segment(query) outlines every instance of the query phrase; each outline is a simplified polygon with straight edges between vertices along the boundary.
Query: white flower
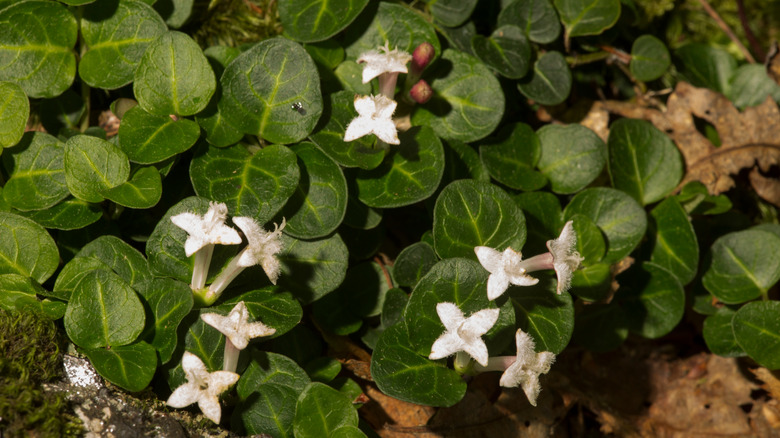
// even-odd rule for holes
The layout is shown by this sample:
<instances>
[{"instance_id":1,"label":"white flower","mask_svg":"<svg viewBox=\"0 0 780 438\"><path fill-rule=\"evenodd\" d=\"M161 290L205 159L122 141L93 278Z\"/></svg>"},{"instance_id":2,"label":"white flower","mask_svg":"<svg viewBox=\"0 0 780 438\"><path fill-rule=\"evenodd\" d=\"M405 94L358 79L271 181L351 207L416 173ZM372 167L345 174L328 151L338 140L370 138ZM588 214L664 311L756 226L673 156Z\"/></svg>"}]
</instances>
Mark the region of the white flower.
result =
<instances>
[{"instance_id":1,"label":"white flower","mask_svg":"<svg viewBox=\"0 0 780 438\"><path fill-rule=\"evenodd\" d=\"M521 253L508 248L501 253L494 249L483 246L475 247L475 252L482 266L491 274L488 279L487 294L489 300L494 300L504 293L509 286L509 283L520 286L529 286L537 284L539 280L530 276L526 275L527 271L521 266L522 258Z\"/></svg>"},{"instance_id":2,"label":"white flower","mask_svg":"<svg viewBox=\"0 0 780 438\"><path fill-rule=\"evenodd\" d=\"M446 330L433 344L429 358L433 360L441 359L461 351L466 352L480 364L486 366L488 359L488 352L487 347L481 338L497 321L499 314L499 309L484 309L474 313L468 318L464 318L464 314L455 304L447 302L437 303L436 310Z\"/></svg>"},{"instance_id":3,"label":"white flower","mask_svg":"<svg viewBox=\"0 0 780 438\"><path fill-rule=\"evenodd\" d=\"M226 317L215 313L206 313L201 315L202 320L216 329L226 336L238 350L242 350L247 347L249 340L256 337L269 336L275 333L275 329L267 326L261 322L248 323L249 313L245 303L241 300Z\"/></svg>"},{"instance_id":4,"label":"white flower","mask_svg":"<svg viewBox=\"0 0 780 438\"><path fill-rule=\"evenodd\" d=\"M578 252L573 249L576 247L577 238L576 233L573 228L573 221L568 221L557 239L548 241L547 246L553 258L553 266L556 272L558 281L557 286L557 293L560 294L569 289L573 273L579 266L583 259Z\"/></svg>"},{"instance_id":5,"label":"white flower","mask_svg":"<svg viewBox=\"0 0 780 438\"><path fill-rule=\"evenodd\" d=\"M243 268L255 265L261 265L271 282L275 285L278 278L280 269L279 262L275 255L281 251L282 247L280 235L287 222L283 219L281 225L275 225L274 232L266 232L253 218L247 217L234 217L233 222L242 230L248 241L248 246L238 255L237 266Z\"/></svg>"},{"instance_id":6,"label":"white flower","mask_svg":"<svg viewBox=\"0 0 780 438\"><path fill-rule=\"evenodd\" d=\"M514 387L521 386L532 406L536 406L536 401L541 389L539 381L539 375L547 373L555 360L555 355L550 352L535 353L535 344L531 336L519 329L516 333L517 356L515 361L506 370L501 377L500 381L500 385L506 387Z\"/></svg>"},{"instance_id":7,"label":"white flower","mask_svg":"<svg viewBox=\"0 0 780 438\"><path fill-rule=\"evenodd\" d=\"M376 77L384 73L407 73L408 71L406 64L412 59L412 55L404 51L399 51L398 49L390 50L388 41L386 41L384 46L379 48L379 50L372 50L363 53L357 58L357 62L366 64L363 69L362 82L367 83Z\"/></svg>"},{"instance_id":8,"label":"white flower","mask_svg":"<svg viewBox=\"0 0 780 438\"><path fill-rule=\"evenodd\" d=\"M392 119L392 115L397 105L395 101L383 95L369 96L356 97L354 101L355 108L359 115L353 119L347 127L345 132L344 141L348 142L369 134L374 134L381 140L388 144L400 144L397 134L397 129Z\"/></svg>"},{"instance_id":9,"label":"white flower","mask_svg":"<svg viewBox=\"0 0 780 438\"><path fill-rule=\"evenodd\" d=\"M210 374L199 357L185 350L182 360L182 367L186 376L187 382L175 390L166 402L170 406L176 408L182 408L196 402L205 416L215 423L220 423L221 411L218 397L239 379L239 375L235 373L226 371L217 371Z\"/></svg>"},{"instance_id":10,"label":"white flower","mask_svg":"<svg viewBox=\"0 0 780 438\"><path fill-rule=\"evenodd\" d=\"M211 202L208 210L202 217L192 212L187 212L181 213L170 218L173 223L180 228L186 231L189 235L185 243L185 255L189 257L200 249L207 245L220 244L237 244L241 243L241 239L238 233L232 228L225 225L224 223L227 216L227 206L223 203Z\"/></svg>"}]
</instances>

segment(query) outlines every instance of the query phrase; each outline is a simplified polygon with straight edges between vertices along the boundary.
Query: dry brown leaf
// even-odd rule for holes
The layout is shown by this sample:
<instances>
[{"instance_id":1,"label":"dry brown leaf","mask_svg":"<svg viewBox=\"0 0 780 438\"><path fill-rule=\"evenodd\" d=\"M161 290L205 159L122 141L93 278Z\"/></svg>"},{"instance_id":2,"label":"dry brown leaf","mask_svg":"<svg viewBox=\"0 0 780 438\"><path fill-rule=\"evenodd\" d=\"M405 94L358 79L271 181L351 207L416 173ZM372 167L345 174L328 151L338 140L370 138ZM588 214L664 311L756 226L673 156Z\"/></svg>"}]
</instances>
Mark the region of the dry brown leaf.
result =
<instances>
[{"instance_id":1,"label":"dry brown leaf","mask_svg":"<svg viewBox=\"0 0 780 438\"><path fill-rule=\"evenodd\" d=\"M762 172L768 172L773 165L780 165L780 111L776 103L769 97L760 105L748 108L741 112L724 96L714 91L681 82L669 97L666 111L639 106L633 103L609 101L598 102L593 105L591 112L607 112L627 117L648 120L661 130L667 133L677 145L686 162L686 173L680 187L690 181L697 180L705 184L711 194L716 195L725 192L736 185L732 177L742 169L752 169L756 166ZM780 185L757 174L751 179L758 194L768 201L780 206ZM722 146L716 147L696 129L695 118L700 118L710 123L717 130ZM589 114L585 121L589 123L598 122L591 128L598 132L603 129L604 121L603 114Z\"/></svg>"},{"instance_id":2,"label":"dry brown leaf","mask_svg":"<svg viewBox=\"0 0 780 438\"><path fill-rule=\"evenodd\" d=\"M755 369L751 369L751 372L760 380L765 384L761 387L765 390L770 394L773 399L780 401L780 380L772 372L765 368L761 367Z\"/></svg>"}]
</instances>

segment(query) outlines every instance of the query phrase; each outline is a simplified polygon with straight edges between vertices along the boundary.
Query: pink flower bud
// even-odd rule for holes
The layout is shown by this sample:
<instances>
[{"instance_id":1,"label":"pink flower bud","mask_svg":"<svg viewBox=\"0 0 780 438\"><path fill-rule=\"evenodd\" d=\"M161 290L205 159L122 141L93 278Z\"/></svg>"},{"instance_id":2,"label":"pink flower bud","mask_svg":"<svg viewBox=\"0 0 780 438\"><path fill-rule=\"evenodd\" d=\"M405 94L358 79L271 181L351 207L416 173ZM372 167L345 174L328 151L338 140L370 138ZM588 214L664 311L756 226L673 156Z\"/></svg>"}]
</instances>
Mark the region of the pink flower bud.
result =
<instances>
[{"instance_id":1,"label":"pink flower bud","mask_svg":"<svg viewBox=\"0 0 780 438\"><path fill-rule=\"evenodd\" d=\"M413 70L417 72L421 72L430 62L434 58L435 54L435 50L431 43L427 42L424 42L416 47L412 55L412 66Z\"/></svg>"},{"instance_id":2,"label":"pink flower bud","mask_svg":"<svg viewBox=\"0 0 780 438\"><path fill-rule=\"evenodd\" d=\"M426 103L433 95L433 91L429 84L425 80L421 79L411 88L409 94L417 103L422 104Z\"/></svg>"}]
</instances>

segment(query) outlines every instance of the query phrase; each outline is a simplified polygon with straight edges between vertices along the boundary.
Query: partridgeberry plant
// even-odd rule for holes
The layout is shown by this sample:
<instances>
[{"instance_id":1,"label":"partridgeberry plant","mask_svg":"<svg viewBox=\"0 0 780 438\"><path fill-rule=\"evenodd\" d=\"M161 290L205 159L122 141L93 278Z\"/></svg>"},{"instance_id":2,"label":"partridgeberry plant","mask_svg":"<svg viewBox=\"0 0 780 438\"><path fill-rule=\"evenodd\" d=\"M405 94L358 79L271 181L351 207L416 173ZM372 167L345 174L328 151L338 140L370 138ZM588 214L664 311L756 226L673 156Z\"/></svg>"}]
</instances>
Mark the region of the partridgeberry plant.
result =
<instances>
[{"instance_id":1,"label":"partridgeberry plant","mask_svg":"<svg viewBox=\"0 0 780 438\"><path fill-rule=\"evenodd\" d=\"M384 425L359 421L368 388L410 403L447 408L463 400L473 376L496 371L494 383L544 410L555 398L556 359L571 345L597 352L617 349L630 336L655 339L674 331L687 311L706 315L699 329L713 354L748 357L763 367L780 370L778 282L780 239L771 174L780 163L780 131L755 119L779 116L780 86L761 64L737 59L728 51L647 29L638 35L643 9L618 0L408 1L279 0L260 8L251 0L240 3L249 24L270 23L263 31L225 26L224 34L209 35L219 1L89 0L0 0L0 308L40 313L59 322L76 352L85 355L103 378L130 393L150 389L172 409L186 409L236 433L281 437L361 437ZM763 215L748 216L731 205L751 203ZM732 125L756 128L737 135Z\"/></svg>"}]
</instances>

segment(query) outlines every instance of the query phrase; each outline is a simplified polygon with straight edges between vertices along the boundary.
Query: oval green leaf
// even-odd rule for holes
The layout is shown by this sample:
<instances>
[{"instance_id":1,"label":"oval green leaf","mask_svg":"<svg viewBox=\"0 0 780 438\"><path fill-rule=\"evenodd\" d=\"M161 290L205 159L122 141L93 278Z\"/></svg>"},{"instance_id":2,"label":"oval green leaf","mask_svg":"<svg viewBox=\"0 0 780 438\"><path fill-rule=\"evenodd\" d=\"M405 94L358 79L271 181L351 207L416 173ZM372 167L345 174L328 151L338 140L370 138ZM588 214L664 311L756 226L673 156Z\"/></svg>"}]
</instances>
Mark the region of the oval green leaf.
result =
<instances>
[{"instance_id":1,"label":"oval green leaf","mask_svg":"<svg viewBox=\"0 0 780 438\"><path fill-rule=\"evenodd\" d=\"M662 41L652 35L647 34L639 36L634 42L631 51L631 60L629 66L632 75L637 79L641 81L651 81L659 78L666 72L671 63L671 58L668 50Z\"/></svg>"},{"instance_id":2,"label":"oval green leaf","mask_svg":"<svg viewBox=\"0 0 780 438\"><path fill-rule=\"evenodd\" d=\"M239 144L226 148L217 148L209 146L207 150L201 150L192 161L190 165L190 177L196 193L200 196L227 204L231 216L250 216L262 224L271 219L287 202L296 189L300 178L300 171L297 164L297 156L288 147L281 145L270 145L253 154L243 145Z\"/></svg>"},{"instance_id":3,"label":"oval green leaf","mask_svg":"<svg viewBox=\"0 0 780 438\"><path fill-rule=\"evenodd\" d=\"M465 142L476 141L490 134L497 126L503 115L505 100L500 84L488 67L477 59L460 51L449 49L444 51L442 57L426 70L426 78L434 91L434 96L426 105L418 106L412 116L412 123L416 125L429 125L439 137L449 140L460 140Z\"/></svg>"},{"instance_id":4,"label":"oval green leaf","mask_svg":"<svg viewBox=\"0 0 780 438\"><path fill-rule=\"evenodd\" d=\"M707 316L703 323L702 331L702 335L710 351L715 354L726 357L740 357L746 355L745 351L741 348L737 342L732 322L736 311L728 307L721 307L717 312L712 315Z\"/></svg>"},{"instance_id":5,"label":"oval green leaf","mask_svg":"<svg viewBox=\"0 0 780 438\"><path fill-rule=\"evenodd\" d=\"M541 279L540 286L529 288L509 288L511 300L517 314L518 327L533 337L536 344L537 351L549 351L557 355L569 344L574 328L574 308L572 298L568 293L555 294L556 284L553 280Z\"/></svg>"},{"instance_id":6,"label":"oval green leaf","mask_svg":"<svg viewBox=\"0 0 780 438\"><path fill-rule=\"evenodd\" d=\"M651 227L656 233L648 233L653 245L651 258L652 262L663 267L676 275L683 285L688 284L695 276L697 271L699 258L699 247L694 229L685 211L675 197L670 197L657 205L650 213L652 223Z\"/></svg>"},{"instance_id":7,"label":"oval green leaf","mask_svg":"<svg viewBox=\"0 0 780 438\"><path fill-rule=\"evenodd\" d=\"M387 159L378 167L372 170L361 170L357 175L356 180L359 200L368 206L379 208L392 208L406 206L428 198L435 192L443 175L444 165L444 152L441 142L430 128L424 127L414 127L399 135L401 144L392 148Z\"/></svg>"},{"instance_id":8,"label":"oval green leaf","mask_svg":"<svg viewBox=\"0 0 780 438\"><path fill-rule=\"evenodd\" d=\"M557 38L560 33L561 25L556 12L549 0L535 0L533 1L513 1L504 7L501 11L498 16L497 26L512 25L520 27L531 41L542 44L547 44L552 42Z\"/></svg>"},{"instance_id":9,"label":"oval green leaf","mask_svg":"<svg viewBox=\"0 0 780 438\"><path fill-rule=\"evenodd\" d=\"M550 124L539 129L537 133L541 143L541 156L538 163L538 168L550 181L553 192L561 194L569 194L578 192L592 182L601 172L606 162L607 156L607 149L605 143L591 130L581 125L576 124L568 125L554 125Z\"/></svg>"},{"instance_id":10,"label":"oval green leaf","mask_svg":"<svg viewBox=\"0 0 780 438\"><path fill-rule=\"evenodd\" d=\"M66 311L64 322L67 333L72 342L80 347L92 349L104 347L117 347L133 343L142 331L145 323L145 313L142 303L133 289L115 273L104 270L93 270L84 276L74 289Z\"/></svg>"},{"instance_id":11,"label":"oval green leaf","mask_svg":"<svg viewBox=\"0 0 780 438\"><path fill-rule=\"evenodd\" d=\"M167 363L171 358L178 343L177 328L193 307L193 294L191 288L185 283L168 278L157 278L138 283L134 286L140 295L153 316L153 323L148 326L141 336L158 352L161 364Z\"/></svg>"},{"instance_id":12,"label":"oval green leaf","mask_svg":"<svg viewBox=\"0 0 780 438\"><path fill-rule=\"evenodd\" d=\"M608 141L609 157L609 173L614 187L627 193L643 205L645 205L661 200L675 188L683 176L683 165L680 152L670 138L647 121L635 119L619 119L611 125Z\"/></svg>"},{"instance_id":13,"label":"oval green leaf","mask_svg":"<svg viewBox=\"0 0 780 438\"><path fill-rule=\"evenodd\" d=\"M304 142L289 147L297 156L297 161L300 172L300 179L297 187L279 214L287 218L287 225L283 231L294 237L306 239L320 238L329 234L337 228L344 218L347 206L347 183L341 168L323 152L313 144L308 142Z\"/></svg>"},{"instance_id":14,"label":"oval green leaf","mask_svg":"<svg viewBox=\"0 0 780 438\"><path fill-rule=\"evenodd\" d=\"M621 5L620 0L555 0L554 4L559 13L561 22L565 25L567 38L571 37L589 35L597 35L614 25L617 21L621 11Z\"/></svg>"},{"instance_id":15,"label":"oval green leaf","mask_svg":"<svg viewBox=\"0 0 780 438\"><path fill-rule=\"evenodd\" d=\"M104 200L103 192L126 182L130 171L129 160L123 151L108 141L85 135L77 135L72 137L66 142L64 159L66 184L70 192L77 198L89 202L100 202Z\"/></svg>"},{"instance_id":16,"label":"oval green leaf","mask_svg":"<svg viewBox=\"0 0 780 438\"><path fill-rule=\"evenodd\" d=\"M119 140L118 144L131 161L142 164L151 164L160 162L187 150L194 145L200 135L200 127L194 122L187 119L175 120L166 115L152 115L139 106L136 106L127 111L124 116L118 132Z\"/></svg>"},{"instance_id":17,"label":"oval green leaf","mask_svg":"<svg viewBox=\"0 0 780 438\"><path fill-rule=\"evenodd\" d=\"M230 123L245 133L259 136L273 143L290 144L301 140L312 132L322 112L323 106L319 77L315 64L306 51L298 44L282 38L275 38L262 41L240 55L228 65L221 78L223 96L219 103L220 113L224 115ZM297 111L293 105L299 106L303 111Z\"/></svg>"},{"instance_id":18,"label":"oval green leaf","mask_svg":"<svg viewBox=\"0 0 780 438\"><path fill-rule=\"evenodd\" d=\"M145 342L141 341L135 344L115 347L109 349L101 348L86 348L82 351L87 356L97 372L104 378L122 388L132 392L142 391L151 382L157 367L157 356L154 348Z\"/></svg>"},{"instance_id":19,"label":"oval green leaf","mask_svg":"<svg viewBox=\"0 0 780 438\"><path fill-rule=\"evenodd\" d=\"M780 101L780 85L769 76L767 71L767 67L762 64L747 64L739 67L730 80L731 85L727 96L735 106L741 110L747 107L759 105L765 101L767 97L771 97L776 101Z\"/></svg>"},{"instance_id":20,"label":"oval green leaf","mask_svg":"<svg viewBox=\"0 0 780 438\"><path fill-rule=\"evenodd\" d=\"M780 259L774 256L780 252L780 237L771 232L757 229L749 229L727 234L717 239L711 247L711 262L702 279L703 284L707 290L723 303L730 304L737 304L752 300L767 292L780 278Z\"/></svg>"},{"instance_id":21,"label":"oval green leaf","mask_svg":"<svg viewBox=\"0 0 780 438\"><path fill-rule=\"evenodd\" d=\"M65 312L65 303L58 301L52 301L48 299L40 300L36 295L53 295L46 291L36 282L31 278L17 274L0 274L0 309L5 309L14 312L33 312L39 315L42 315L49 319L54 320L61 318Z\"/></svg>"},{"instance_id":22,"label":"oval green leaf","mask_svg":"<svg viewBox=\"0 0 780 438\"><path fill-rule=\"evenodd\" d=\"M216 88L216 78L200 47L187 35L180 32L170 31L161 35L149 44L135 71L133 90L139 105L151 114L189 116L197 113L206 107Z\"/></svg>"},{"instance_id":23,"label":"oval green leaf","mask_svg":"<svg viewBox=\"0 0 780 438\"><path fill-rule=\"evenodd\" d=\"M534 67L530 74L518 82L517 86L520 92L528 98L542 105L556 105L562 103L569 95L572 85L572 75L564 56L560 53L556 51L550 51L545 53L534 63Z\"/></svg>"},{"instance_id":24,"label":"oval green leaf","mask_svg":"<svg viewBox=\"0 0 780 438\"><path fill-rule=\"evenodd\" d=\"M326 0L295 0L280 2L278 6L279 16L286 35L295 41L304 42L314 42L328 39L348 26L359 14L368 3L368 0L348 0L336 2L330 2Z\"/></svg>"},{"instance_id":25,"label":"oval green leaf","mask_svg":"<svg viewBox=\"0 0 780 438\"><path fill-rule=\"evenodd\" d=\"M630 331L646 338L656 339L667 334L681 321L685 308L685 293L681 283L672 273L661 267L649 262L643 262L641 266L631 269L619 277L620 289L615 298L624 310L626 314Z\"/></svg>"},{"instance_id":26,"label":"oval green leaf","mask_svg":"<svg viewBox=\"0 0 780 438\"><path fill-rule=\"evenodd\" d=\"M777 317L780 312L780 301L762 301L749 303L741 307L734 316L732 322L735 337L740 347L752 358L761 365L771 370L780 369L780 321Z\"/></svg>"},{"instance_id":27,"label":"oval green leaf","mask_svg":"<svg viewBox=\"0 0 780 438\"><path fill-rule=\"evenodd\" d=\"M393 266L393 276L398 286L409 287L414 287L417 283L430 269L434 265L438 262L438 257L432 246L424 242L418 242L404 248L398 255Z\"/></svg>"},{"instance_id":28,"label":"oval green leaf","mask_svg":"<svg viewBox=\"0 0 780 438\"><path fill-rule=\"evenodd\" d=\"M478 2L475 0L437 0L430 3L430 12L434 19L438 21L445 26L450 27L457 27L464 23L471 15Z\"/></svg>"},{"instance_id":29,"label":"oval green leaf","mask_svg":"<svg viewBox=\"0 0 780 438\"><path fill-rule=\"evenodd\" d=\"M65 230L71 230L83 228L99 220L102 216L103 212L99 205L73 198L69 198L54 206L44 210L32 211L20 213L24 216L31 219L46 228Z\"/></svg>"},{"instance_id":30,"label":"oval green leaf","mask_svg":"<svg viewBox=\"0 0 780 438\"><path fill-rule=\"evenodd\" d=\"M343 282L347 270L349 253L345 244L337 233L327 238L310 241L300 240L284 235L282 237L283 250L279 254L281 274L278 283L283 289L291 291L302 303L306 304L314 301L334 290Z\"/></svg>"},{"instance_id":31,"label":"oval green leaf","mask_svg":"<svg viewBox=\"0 0 780 438\"><path fill-rule=\"evenodd\" d=\"M530 191L541 189L547 182L547 178L534 169L541 155L541 150L539 138L529 125L522 123L514 123L503 128L495 137L483 141L479 148L480 159L491 176L500 183L514 189Z\"/></svg>"},{"instance_id":32,"label":"oval green leaf","mask_svg":"<svg viewBox=\"0 0 780 438\"><path fill-rule=\"evenodd\" d=\"M518 79L524 76L529 69L531 54L531 47L522 29L514 25L504 25L494 30L490 37L485 37L481 35L475 35L471 42L473 52L486 64L505 77L512 79Z\"/></svg>"},{"instance_id":33,"label":"oval green leaf","mask_svg":"<svg viewBox=\"0 0 780 438\"><path fill-rule=\"evenodd\" d=\"M102 0L84 8L81 24L81 33L87 48L79 63L79 76L89 85L96 88L115 89L128 84L133 80L135 70L149 44L167 30L165 23L156 11L144 1L136 0Z\"/></svg>"},{"instance_id":34,"label":"oval green leaf","mask_svg":"<svg viewBox=\"0 0 780 438\"><path fill-rule=\"evenodd\" d=\"M57 204L70 194L65 180L64 157L65 152L64 144L51 135L39 132L29 132L23 136L22 141L15 147L5 152L2 156L3 166L10 177L5 184L2 194L8 204L16 209L24 211L47 209Z\"/></svg>"},{"instance_id":35,"label":"oval green leaf","mask_svg":"<svg viewBox=\"0 0 780 438\"><path fill-rule=\"evenodd\" d=\"M700 43L691 43L683 46L675 51L677 68L683 78L695 86L709 88L724 94L730 95L730 86L729 82L737 68L737 61L730 53L723 49Z\"/></svg>"},{"instance_id":36,"label":"oval green leaf","mask_svg":"<svg viewBox=\"0 0 780 438\"><path fill-rule=\"evenodd\" d=\"M153 166L139 167L132 175L130 180L118 186L103 192L104 196L115 203L126 207L139 209L150 208L157 204L161 198L162 192L162 183L159 171Z\"/></svg>"},{"instance_id":37,"label":"oval green leaf","mask_svg":"<svg viewBox=\"0 0 780 438\"><path fill-rule=\"evenodd\" d=\"M510 247L520 251L526 239L525 217L514 201L500 188L491 184L468 180L458 180L444 188L437 199L434 209L433 231L434 247L440 258L463 257L475 260L474 246L487 246L501 250Z\"/></svg>"},{"instance_id":38,"label":"oval green leaf","mask_svg":"<svg viewBox=\"0 0 780 438\"><path fill-rule=\"evenodd\" d=\"M327 437L338 428L345 426L358 426L358 415L355 407L347 397L336 390L322 383L313 382L299 396L296 406L293 427L295 438L316 438Z\"/></svg>"},{"instance_id":39,"label":"oval green leaf","mask_svg":"<svg viewBox=\"0 0 780 438\"><path fill-rule=\"evenodd\" d=\"M31 220L12 213L0 212L0 274L17 274L32 278L39 283L44 283L54 272L57 268L59 263L59 253L55 242L43 227Z\"/></svg>"},{"instance_id":40,"label":"oval green leaf","mask_svg":"<svg viewBox=\"0 0 780 438\"><path fill-rule=\"evenodd\" d=\"M55 97L69 88L75 78L76 68L76 57L73 49L78 37L78 26L75 17L61 4L48 1L32 1L18 2L0 10L0 51L0 81L10 81L19 85L30 98Z\"/></svg>"}]
</instances>

